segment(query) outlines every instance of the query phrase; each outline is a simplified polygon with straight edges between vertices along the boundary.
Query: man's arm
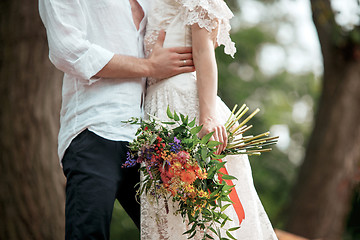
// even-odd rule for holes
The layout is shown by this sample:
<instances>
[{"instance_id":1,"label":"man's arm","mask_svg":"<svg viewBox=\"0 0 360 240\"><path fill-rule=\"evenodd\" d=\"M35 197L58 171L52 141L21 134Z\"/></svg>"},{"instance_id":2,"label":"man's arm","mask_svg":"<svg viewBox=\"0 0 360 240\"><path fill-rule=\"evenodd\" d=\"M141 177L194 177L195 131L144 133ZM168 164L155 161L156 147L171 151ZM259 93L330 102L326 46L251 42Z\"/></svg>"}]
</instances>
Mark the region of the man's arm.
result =
<instances>
[{"instance_id":1,"label":"man's arm","mask_svg":"<svg viewBox=\"0 0 360 240\"><path fill-rule=\"evenodd\" d=\"M110 51L96 44L89 42L86 38L86 22L82 8L78 1L68 0L39 0L39 12L47 31L50 52L49 57L52 63L59 69L64 72L80 78L89 80L89 85L97 80L92 77L113 78L121 78L144 77L148 76L161 79L185 72L193 71L190 48L163 48L162 46L165 36L163 32L159 35L158 40L149 59L141 59L133 57L121 55L117 55Z\"/></svg>"},{"instance_id":2,"label":"man's arm","mask_svg":"<svg viewBox=\"0 0 360 240\"><path fill-rule=\"evenodd\" d=\"M115 54L106 66L95 75L96 77L111 78L120 78L151 77L159 79L167 78L182 73L195 71L192 59L192 51L191 47L185 47L163 48L163 44L165 37L164 31L161 31L154 47L152 53L148 59L142 59L134 57Z\"/></svg>"},{"instance_id":3,"label":"man's arm","mask_svg":"<svg viewBox=\"0 0 360 240\"><path fill-rule=\"evenodd\" d=\"M65 73L69 74L78 78L88 80L90 84L95 81L91 78L109 62L113 58L114 53L98 45L91 42L86 39L86 21L82 6L80 5L79 1L69 0L39 0L39 10L40 16L46 28L49 47L49 56L50 60L57 68Z\"/></svg>"}]
</instances>

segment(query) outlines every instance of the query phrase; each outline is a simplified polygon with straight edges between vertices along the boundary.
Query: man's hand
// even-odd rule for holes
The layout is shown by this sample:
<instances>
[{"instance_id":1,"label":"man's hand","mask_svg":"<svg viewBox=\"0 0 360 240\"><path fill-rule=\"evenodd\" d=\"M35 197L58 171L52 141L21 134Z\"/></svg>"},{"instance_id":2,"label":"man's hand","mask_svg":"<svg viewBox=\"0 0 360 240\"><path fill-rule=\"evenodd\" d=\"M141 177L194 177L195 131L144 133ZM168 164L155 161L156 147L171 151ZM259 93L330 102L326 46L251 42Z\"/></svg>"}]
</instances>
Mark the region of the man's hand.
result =
<instances>
[{"instance_id":1,"label":"man's hand","mask_svg":"<svg viewBox=\"0 0 360 240\"><path fill-rule=\"evenodd\" d=\"M168 78L175 75L183 73L192 72L195 70L192 57L192 47L182 47L164 48L163 45L165 38L165 32L161 29L156 43L149 58L150 66L150 71L149 75L154 78L161 79Z\"/></svg>"}]
</instances>

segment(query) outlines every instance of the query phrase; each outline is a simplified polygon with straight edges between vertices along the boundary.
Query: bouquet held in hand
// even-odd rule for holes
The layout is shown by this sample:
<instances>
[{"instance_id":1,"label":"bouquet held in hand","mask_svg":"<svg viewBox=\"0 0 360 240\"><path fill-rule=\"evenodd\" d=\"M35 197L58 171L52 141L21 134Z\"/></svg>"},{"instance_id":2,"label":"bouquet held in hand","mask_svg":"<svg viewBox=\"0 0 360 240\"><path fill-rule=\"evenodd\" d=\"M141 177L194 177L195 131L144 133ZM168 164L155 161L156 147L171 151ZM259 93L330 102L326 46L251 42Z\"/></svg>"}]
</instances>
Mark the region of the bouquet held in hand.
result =
<instances>
[{"instance_id":1,"label":"bouquet held in hand","mask_svg":"<svg viewBox=\"0 0 360 240\"><path fill-rule=\"evenodd\" d=\"M225 161L221 160L227 155L241 154L256 155L272 150L268 146L276 143L278 137L268 137L269 132L253 136L244 136L244 133L252 127L245 125L259 110L255 111L239 124L238 122L248 110L245 104L238 111L236 105L225 124L228 135L228 141L226 149L219 155L213 154L220 143L215 141L209 141L213 133L206 134L201 140L197 135L203 127L195 125L195 119L189 120L188 116L167 110L168 122L158 120L155 116L150 116L149 120L131 119L129 123L141 125L136 134L137 138L129 145L128 159L123 167L130 167L140 163L143 176L138 193L139 196L145 192L156 201L170 201L177 202L178 208L175 213L180 215L189 225L189 229L186 233L190 239L198 233L203 235L204 239L214 239L214 235L222 239L235 239L231 233L240 227L225 229L226 236L222 236L220 230L229 221L233 221L223 211L234 203L229 196L234 186L230 182L236 178L227 174L224 170Z\"/></svg>"}]
</instances>

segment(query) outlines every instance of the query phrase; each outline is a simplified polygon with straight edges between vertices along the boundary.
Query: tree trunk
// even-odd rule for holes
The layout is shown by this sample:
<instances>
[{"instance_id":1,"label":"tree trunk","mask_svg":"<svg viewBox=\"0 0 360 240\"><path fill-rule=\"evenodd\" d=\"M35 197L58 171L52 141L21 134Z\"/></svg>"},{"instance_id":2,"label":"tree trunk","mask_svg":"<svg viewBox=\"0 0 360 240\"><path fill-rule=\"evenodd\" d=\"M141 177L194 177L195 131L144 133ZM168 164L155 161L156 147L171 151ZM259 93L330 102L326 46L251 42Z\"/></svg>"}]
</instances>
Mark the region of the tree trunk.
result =
<instances>
[{"instance_id":1,"label":"tree trunk","mask_svg":"<svg viewBox=\"0 0 360 240\"><path fill-rule=\"evenodd\" d=\"M53 67L48 59L48 48L44 29L38 15L37 1L1 0L0 5L1 14L0 29L0 100L1 104L0 111L0 173L1 177L0 186L0 238L9 240L16 239L64 239L64 178L59 165L57 155L57 136L58 130L61 83L62 74Z\"/></svg>"},{"instance_id":2,"label":"tree trunk","mask_svg":"<svg viewBox=\"0 0 360 240\"><path fill-rule=\"evenodd\" d=\"M360 77L360 62L355 53L359 48L348 39L340 46L335 44L333 36L337 33L329 0L312 0L312 5L314 22L317 29L322 49L324 64L323 89L319 104L313 132L308 145L304 162L300 170L298 182L296 186L289 214L288 231L311 238L334 239L340 239L345 227L347 216L350 209L352 196L360 163Z\"/></svg>"}]
</instances>

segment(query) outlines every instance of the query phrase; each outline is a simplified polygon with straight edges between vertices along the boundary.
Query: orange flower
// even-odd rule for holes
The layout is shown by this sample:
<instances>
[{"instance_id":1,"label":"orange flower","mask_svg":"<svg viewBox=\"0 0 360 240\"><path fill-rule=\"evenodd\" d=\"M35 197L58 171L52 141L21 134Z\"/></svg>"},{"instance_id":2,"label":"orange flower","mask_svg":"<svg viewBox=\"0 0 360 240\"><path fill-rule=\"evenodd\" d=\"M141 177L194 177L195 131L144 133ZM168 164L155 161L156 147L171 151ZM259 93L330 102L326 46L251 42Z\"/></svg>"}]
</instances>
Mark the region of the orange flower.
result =
<instances>
[{"instance_id":1,"label":"orange flower","mask_svg":"<svg viewBox=\"0 0 360 240\"><path fill-rule=\"evenodd\" d=\"M182 170L180 177L182 181L186 183L191 184L196 180L196 175L194 171L189 170L185 171L187 170L183 171Z\"/></svg>"},{"instance_id":2,"label":"orange flower","mask_svg":"<svg viewBox=\"0 0 360 240\"><path fill-rule=\"evenodd\" d=\"M186 162L184 165L185 169L191 170L192 168L193 170L193 167L190 163Z\"/></svg>"},{"instance_id":3,"label":"orange flower","mask_svg":"<svg viewBox=\"0 0 360 240\"><path fill-rule=\"evenodd\" d=\"M177 189L174 187L173 187L169 188L169 189L173 197L175 197L177 193Z\"/></svg>"}]
</instances>

